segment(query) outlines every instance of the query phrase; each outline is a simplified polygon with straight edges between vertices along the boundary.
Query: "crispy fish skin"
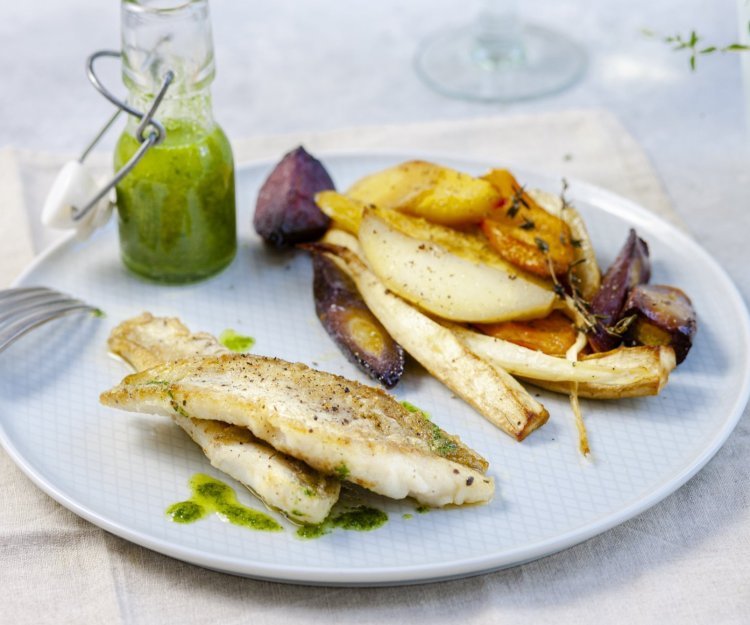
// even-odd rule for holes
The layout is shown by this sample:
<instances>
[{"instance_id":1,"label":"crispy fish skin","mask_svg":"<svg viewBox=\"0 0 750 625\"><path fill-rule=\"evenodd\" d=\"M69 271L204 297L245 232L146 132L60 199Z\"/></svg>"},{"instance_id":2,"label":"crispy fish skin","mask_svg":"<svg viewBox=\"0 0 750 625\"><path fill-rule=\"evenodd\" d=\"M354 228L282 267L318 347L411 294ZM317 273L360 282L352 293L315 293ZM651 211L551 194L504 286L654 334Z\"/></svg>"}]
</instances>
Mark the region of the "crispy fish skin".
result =
<instances>
[{"instance_id":1,"label":"crispy fish skin","mask_svg":"<svg viewBox=\"0 0 750 625\"><path fill-rule=\"evenodd\" d=\"M294 458L281 453L256 437L246 428L215 421L190 418L179 413L172 413L172 418L201 448L213 466L241 482L269 506L296 522L311 524L322 522L338 499L340 490L340 480L322 474ZM156 318L149 313L124 321L113 330L108 340L110 350L127 361L139 372L165 362L193 356L213 356L232 353L212 335L205 333L193 333L177 318Z\"/></svg>"},{"instance_id":2,"label":"crispy fish skin","mask_svg":"<svg viewBox=\"0 0 750 625\"><path fill-rule=\"evenodd\" d=\"M409 426L418 415L411 413L385 392L332 374L311 369L302 364L259 356L233 354L204 358L192 358L160 365L143 372L126 377L120 385L102 394L100 400L106 405L125 410L217 420L248 427L254 435L325 474L337 476L396 500L410 496L427 506L488 502L494 493L494 480L458 460L463 456L473 457L472 464L487 467L486 463L454 437Z\"/></svg>"},{"instance_id":3,"label":"crispy fish skin","mask_svg":"<svg viewBox=\"0 0 750 625\"><path fill-rule=\"evenodd\" d=\"M190 333L189 329L177 318L157 318L147 312L139 316L125 321L112 331L108 343L112 351L130 362L136 370L141 371L167 361L199 356L232 354L213 335L206 333ZM465 465L482 473L487 472L488 464L486 460L455 437L447 433L420 414L408 410L400 412L399 419L409 428L445 457Z\"/></svg>"},{"instance_id":4,"label":"crispy fish skin","mask_svg":"<svg viewBox=\"0 0 750 625\"><path fill-rule=\"evenodd\" d=\"M126 360L138 372L165 362L195 356L215 356L232 353L212 335L207 333L192 333L179 319L172 317L155 317L150 313L146 312L138 316L127 320L118 325L111 333L108 339L108 345L111 351Z\"/></svg>"}]
</instances>

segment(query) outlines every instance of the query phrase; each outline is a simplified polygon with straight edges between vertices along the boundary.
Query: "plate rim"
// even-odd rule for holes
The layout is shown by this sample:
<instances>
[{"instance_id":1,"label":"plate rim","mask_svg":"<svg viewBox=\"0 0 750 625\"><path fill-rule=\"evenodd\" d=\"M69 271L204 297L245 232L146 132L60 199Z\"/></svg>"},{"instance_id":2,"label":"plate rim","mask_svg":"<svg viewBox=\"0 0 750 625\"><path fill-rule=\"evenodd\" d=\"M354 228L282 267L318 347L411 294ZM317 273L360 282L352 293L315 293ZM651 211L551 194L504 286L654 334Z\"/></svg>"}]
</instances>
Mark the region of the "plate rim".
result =
<instances>
[{"instance_id":1,"label":"plate rim","mask_svg":"<svg viewBox=\"0 0 750 625\"><path fill-rule=\"evenodd\" d=\"M746 375L726 418L708 442L703 443L697 451L682 467L661 479L659 484L650 492L635 498L607 517L590 520L560 534L500 552L437 564L366 568L322 568L277 564L257 564L248 559L208 554L203 550L178 545L153 537L103 516L72 498L45 478L19 451L0 421L0 443L14 462L33 483L53 499L79 516L109 532L129 541L165 555L213 570L262 580L309 585L342 586L387 586L428 583L478 575L519 565L559 552L605 532L649 509L679 489L705 466L724 444L741 417L750 397L750 376ZM743 297L725 270L697 241L675 225L628 198L577 178L564 177L569 181L569 195L582 196L598 210L620 217L627 222L648 224L648 228L676 238L697 251L715 276L721 280L721 290L741 321L744 369L750 372L750 317ZM316 150L316 157L323 161L338 159L384 158L396 162L421 158L473 169L489 167L489 160L458 157L437 152L363 149L359 150ZM16 277L11 286L22 286L38 267L65 248L79 243L72 232L40 254ZM270 169L278 161L270 158L244 160L236 165L237 171L266 167ZM521 174L549 180L555 179L555 173L526 167L515 167L510 163L505 166Z\"/></svg>"}]
</instances>

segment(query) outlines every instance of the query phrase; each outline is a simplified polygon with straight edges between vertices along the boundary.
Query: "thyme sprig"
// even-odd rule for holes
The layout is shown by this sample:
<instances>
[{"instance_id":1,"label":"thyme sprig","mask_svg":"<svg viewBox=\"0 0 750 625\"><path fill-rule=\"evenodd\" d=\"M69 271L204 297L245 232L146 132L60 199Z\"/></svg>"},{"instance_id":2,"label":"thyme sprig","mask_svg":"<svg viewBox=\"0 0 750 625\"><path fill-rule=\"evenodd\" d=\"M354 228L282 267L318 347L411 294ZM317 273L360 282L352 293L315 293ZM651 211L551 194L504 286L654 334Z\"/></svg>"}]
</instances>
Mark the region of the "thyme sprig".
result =
<instances>
[{"instance_id":1,"label":"thyme sprig","mask_svg":"<svg viewBox=\"0 0 750 625\"><path fill-rule=\"evenodd\" d=\"M561 211L563 211L571 205L567 198L566 194L569 188L569 183L564 176L562 179L562 188L559 196L562 204Z\"/></svg>"},{"instance_id":2,"label":"thyme sprig","mask_svg":"<svg viewBox=\"0 0 750 625\"><path fill-rule=\"evenodd\" d=\"M591 311L591 302L583 297L579 289L580 279L574 270L579 265L588 261L584 258L580 258L572 262L567 268L566 279L567 288L561 283L554 271L553 264L549 251L549 245L538 236L535 240L537 247L544 255L553 285L553 291L558 298L564 302L567 308L573 316L579 331L588 334L600 331L621 338L636 320L637 316L633 315L623 318L611 325L605 324L603 317ZM563 179L562 190L559 197L562 203L562 210L572 206L565 195L569 186L567 180Z\"/></svg>"},{"instance_id":3,"label":"thyme sprig","mask_svg":"<svg viewBox=\"0 0 750 625\"><path fill-rule=\"evenodd\" d=\"M566 292L552 271L551 259L547 256L553 283L553 291L564 300L569 309L574 315L580 331L589 334L599 329L607 333L621 338L635 320L634 316L622 319L611 326L605 325L601 316L591 312L591 303L582 296L579 289L580 279L573 269L581 264L588 261L584 258L580 258L569 265L566 275L566 279L568 286L568 292ZM572 206L566 195L569 187L568 181L563 177L561 191L559 195L562 206L561 211ZM572 240L573 247L581 247L581 242L576 240Z\"/></svg>"},{"instance_id":4,"label":"thyme sprig","mask_svg":"<svg viewBox=\"0 0 750 625\"><path fill-rule=\"evenodd\" d=\"M689 35L685 36L678 34L667 36L660 35L648 29L643 29L642 32L645 36L652 38L657 38L671 46L673 51L682 51L687 50L689 53L689 63L692 71L696 71L697 59L700 56L718 52L722 53L731 52L739 52L750 51L750 46L738 43L732 43L724 46L716 45L702 45L703 39L695 30L691 30ZM750 21L747 28L750 32Z\"/></svg>"}]
</instances>

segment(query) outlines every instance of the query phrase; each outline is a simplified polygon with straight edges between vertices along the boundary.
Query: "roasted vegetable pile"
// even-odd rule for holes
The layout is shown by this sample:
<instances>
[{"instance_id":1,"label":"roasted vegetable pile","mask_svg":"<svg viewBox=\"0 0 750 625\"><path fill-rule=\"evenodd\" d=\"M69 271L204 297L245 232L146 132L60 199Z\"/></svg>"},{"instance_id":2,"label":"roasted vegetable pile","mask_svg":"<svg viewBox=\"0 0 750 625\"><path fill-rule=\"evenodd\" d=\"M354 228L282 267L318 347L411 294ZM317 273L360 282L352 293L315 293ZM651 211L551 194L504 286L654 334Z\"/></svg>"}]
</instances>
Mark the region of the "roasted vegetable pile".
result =
<instances>
[{"instance_id":1,"label":"roasted vegetable pile","mask_svg":"<svg viewBox=\"0 0 750 625\"><path fill-rule=\"evenodd\" d=\"M508 170L494 169L479 178L425 161L411 161L370 175L355 182L346 193L336 192L322 164L299 148L284 157L261 190L255 216L256 231L273 246L297 243L312 253L314 265L314 295L317 313L327 331L347 356L387 388L394 386L403 372L404 351L497 426L519 441L546 421L549 414L517 380L569 394L577 411L577 396L603 399L652 395L660 392L674 367L686 357L696 331L696 317L689 298L677 287L647 284L652 276L648 245L631 229L620 253L602 277L583 218L565 198L565 185L560 196L525 189Z\"/></svg>"}]
</instances>

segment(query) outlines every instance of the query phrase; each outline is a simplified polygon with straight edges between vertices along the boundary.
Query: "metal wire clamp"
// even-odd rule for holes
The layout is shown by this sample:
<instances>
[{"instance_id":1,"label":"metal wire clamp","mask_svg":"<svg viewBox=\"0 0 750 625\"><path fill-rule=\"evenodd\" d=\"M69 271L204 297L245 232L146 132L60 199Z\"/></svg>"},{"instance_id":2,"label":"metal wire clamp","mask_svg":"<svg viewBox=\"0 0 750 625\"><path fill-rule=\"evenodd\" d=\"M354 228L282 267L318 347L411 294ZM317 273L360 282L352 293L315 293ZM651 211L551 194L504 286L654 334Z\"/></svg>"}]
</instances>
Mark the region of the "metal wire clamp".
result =
<instances>
[{"instance_id":1,"label":"metal wire clamp","mask_svg":"<svg viewBox=\"0 0 750 625\"><path fill-rule=\"evenodd\" d=\"M108 90L96 74L95 62L102 57L121 58L120 51L100 50L90 55L87 60L87 77L97 91L118 108L115 112L86 147L77 160L66 163L58 175L46 199L41 221L47 226L64 229L75 228L80 239L86 238L97 228L104 225L111 215L113 204L109 199L103 203L114 187L130 172L152 147L163 142L166 136L166 128L154 117L174 77L172 70L166 72L161 86L148 111L142 112L119 99ZM138 149L104 186L97 190L94 178L84 165L85 160L123 111L139 120L135 135L140 144Z\"/></svg>"}]
</instances>

